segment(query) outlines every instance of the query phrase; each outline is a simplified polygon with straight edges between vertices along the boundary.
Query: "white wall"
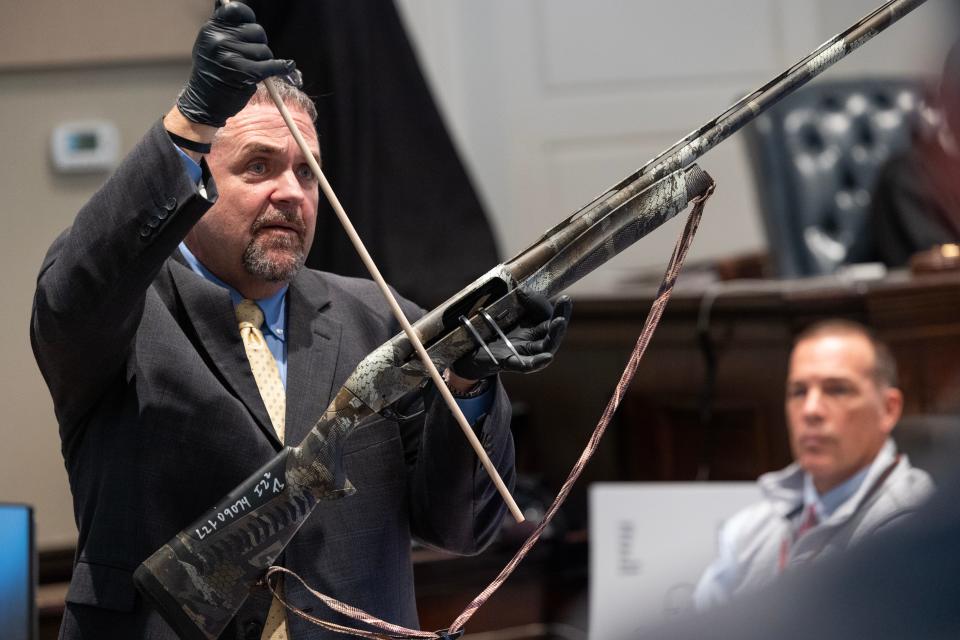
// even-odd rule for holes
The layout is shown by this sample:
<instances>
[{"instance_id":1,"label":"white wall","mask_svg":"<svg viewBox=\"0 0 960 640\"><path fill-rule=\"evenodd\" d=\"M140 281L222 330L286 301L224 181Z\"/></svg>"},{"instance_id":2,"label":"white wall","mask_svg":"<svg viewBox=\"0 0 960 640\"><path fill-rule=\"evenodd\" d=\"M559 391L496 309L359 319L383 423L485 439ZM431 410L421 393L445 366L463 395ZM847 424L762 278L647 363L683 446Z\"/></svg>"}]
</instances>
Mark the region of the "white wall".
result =
<instances>
[{"instance_id":1,"label":"white wall","mask_svg":"<svg viewBox=\"0 0 960 640\"><path fill-rule=\"evenodd\" d=\"M620 179L662 149L873 7L875 0L672 0L401 0L457 139L490 209L504 250L516 251L599 191ZM78 52L79 67L4 69L0 60L0 120L3 124L4 157L0 191L3 195L0 268L3 272L0 398L5 420L0 421L0 501L21 501L36 504L41 548L72 543L76 534L51 403L29 350L27 327L35 273L49 243L102 181L103 176L63 177L50 172L46 148L54 124L69 119L105 117L118 123L125 151L167 109L187 73L187 45L180 61L147 63L140 53L124 65L90 66L103 47ZM694 249L694 259L761 248L762 240L752 185L738 141L731 140L706 156L702 165L719 180L719 189ZM929 71L938 67L946 39L941 30L948 0L934 0L839 66L834 73ZM635 247L618 269L603 270L598 288L611 288L624 272L662 266L676 233L676 224ZM28 31L41 53L58 32L45 33L36 13L52 11L45 3L27 3L7 12L0 33ZM178 23L196 19L199 0L179 0L165 6L179 12ZM74 59L60 48L56 60Z\"/></svg>"},{"instance_id":2,"label":"white wall","mask_svg":"<svg viewBox=\"0 0 960 640\"><path fill-rule=\"evenodd\" d=\"M879 0L671 0L525 0L455 0L438 11L434 0L401 1L457 137L491 211L502 246L512 255L537 238L541 233L674 142L876 7ZM763 249L764 241L751 175L739 136L707 154L700 163L719 182L690 257L695 260ZM950 0L932 0L827 73L831 76L864 74L936 74L951 34L946 31ZM615 291L622 280L642 271L662 271L682 222L679 218L589 278L577 290L582 294Z\"/></svg>"}]
</instances>

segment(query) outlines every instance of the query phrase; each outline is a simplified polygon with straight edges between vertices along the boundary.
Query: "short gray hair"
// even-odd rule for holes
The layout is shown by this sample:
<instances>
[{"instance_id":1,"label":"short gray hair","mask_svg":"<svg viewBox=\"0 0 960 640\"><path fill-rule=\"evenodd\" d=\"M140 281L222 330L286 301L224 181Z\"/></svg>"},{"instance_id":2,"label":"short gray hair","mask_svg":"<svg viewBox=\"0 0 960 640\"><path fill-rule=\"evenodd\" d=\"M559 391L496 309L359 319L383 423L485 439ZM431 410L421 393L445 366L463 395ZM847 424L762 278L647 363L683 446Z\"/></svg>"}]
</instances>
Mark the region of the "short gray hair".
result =
<instances>
[{"instance_id":1,"label":"short gray hair","mask_svg":"<svg viewBox=\"0 0 960 640\"><path fill-rule=\"evenodd\" d=\"M315 104L311 98L299 88L280 78L274 78L274 85L280 98L286 106L296 108L308 115L315 128L318 115ZM273 99L263 82L257 84L256 91L248 101L247 105L261 104L274 105ZM223 130L222 126L214 135L213 144L217 142Z\"/></svg>"},{"instance_id":2,"label":"short gray hair","mask_svg":"<svg viewBox=\"0 0 960 640\"><path fill-rule=\"evenodd\" d=\"M802 330L796 337L793 343L794 347L801 342L810 339L825 336L835 336L854 335L861 336L867 340L873 349L875 360L872 376L877 384L882 387L898 387L899 382L896 361L889 347L877 337L874 331L862 324L851 320L838 318L832 318L816 322Z\"/></svg>"},{"instance_id":3,"label":"short gray hair","mask_svg":"<svg viewBox=\"0 0 960 640\"><path fill-rule=\"evenodd\" d=\"M299 88L279 78L273 78L273 84L279 96L286 105L298 108L309 116L312 122L316 122L318 116L315 104L311 98ZM256 91L247 104L273 104L273 100L268 91L265 84L261 82L257 86Z\"/></svg>"}]
</instances>

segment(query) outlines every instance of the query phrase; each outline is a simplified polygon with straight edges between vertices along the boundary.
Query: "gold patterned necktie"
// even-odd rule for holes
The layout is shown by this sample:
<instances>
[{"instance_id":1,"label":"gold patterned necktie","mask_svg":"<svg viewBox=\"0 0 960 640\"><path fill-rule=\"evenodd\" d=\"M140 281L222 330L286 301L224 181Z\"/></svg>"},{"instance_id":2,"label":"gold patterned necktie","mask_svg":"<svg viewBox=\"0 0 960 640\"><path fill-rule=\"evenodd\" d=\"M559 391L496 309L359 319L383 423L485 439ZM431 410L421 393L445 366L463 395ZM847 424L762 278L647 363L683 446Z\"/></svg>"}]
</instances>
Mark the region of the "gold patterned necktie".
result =
<instances>
[{"instance_id":1,"label":"gold patterned necktie","mask_svg":"<svg viewBox=\"0 0 960 640\"><path fill-rule=\"evenodd\" d=\"M263 401L280 441L284 443L285 431L285 391L275 359L270 351L260 328L264 321L263 313L257 304L251 300L243 299L236 309L236 316L239 323L239 329L249 363ZM273 597L261 638L263 640L288 640L289 636L287 627L284 607L277 599Z\"/></svg>"},{"instance_id":2,"label":"gold patterned necktie","mask_svg":"<svg viewBox=\"0 0 960 640\"><path fill-rule=\"evenodd\" d=\"M285 391L274 356L270 351L260 328L264 321L263 313L257 304L251 300L243 299L235 309L241 336L251 369L266 408L279 440L284 442L285 422Z\"/></svg>"}]
</instances>

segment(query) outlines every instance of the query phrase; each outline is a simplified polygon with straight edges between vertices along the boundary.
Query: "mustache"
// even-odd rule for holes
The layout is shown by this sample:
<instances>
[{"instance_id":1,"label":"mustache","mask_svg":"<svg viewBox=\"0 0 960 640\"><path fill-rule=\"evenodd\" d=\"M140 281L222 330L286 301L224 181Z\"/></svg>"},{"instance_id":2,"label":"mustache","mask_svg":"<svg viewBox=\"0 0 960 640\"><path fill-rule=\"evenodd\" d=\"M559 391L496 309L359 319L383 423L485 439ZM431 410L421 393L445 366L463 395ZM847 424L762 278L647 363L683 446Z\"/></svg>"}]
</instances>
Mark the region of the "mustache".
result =
<instances>
[{"instance_id":1,"label":"mustache","mask_svg":"<svg viewBox=\"0 0 960 640\"><path fill-rule=\"evenodd\" d=\"M252 233L256 233L264 227L285 224L292 227L302 236L305 234L306 230L304 221L296 209L288 209L270 208L264 212L254 220L251 229Z\"/></svg>"}]
</instances>

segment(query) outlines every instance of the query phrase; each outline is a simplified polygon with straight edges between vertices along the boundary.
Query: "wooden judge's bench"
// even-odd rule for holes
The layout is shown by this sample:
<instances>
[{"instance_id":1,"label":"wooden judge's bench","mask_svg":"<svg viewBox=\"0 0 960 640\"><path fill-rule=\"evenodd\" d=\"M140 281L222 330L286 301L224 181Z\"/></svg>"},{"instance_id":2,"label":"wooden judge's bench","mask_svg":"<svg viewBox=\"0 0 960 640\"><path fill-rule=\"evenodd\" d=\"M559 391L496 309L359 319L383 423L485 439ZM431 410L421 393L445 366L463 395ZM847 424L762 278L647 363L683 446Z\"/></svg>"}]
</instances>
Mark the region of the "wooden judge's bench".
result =
<instances>
[{"instance_id":1,"label":"wooden judge's bench","mask_svg":"<svg viewBox=\"0 0 960 640\"><path fill-rule=\"evenodd\" d=\"M941 437L958 440L960 408L960 272L923 276L895 272L879 280L857 281L835 277L793 281L744 280L710 283L680 282L620 410L596 454L562 510L556 527L469 625L468 633L511 629L510 638L557 636L556 629L584 628L587 568L586 489L594 481L750 480L790 462L783 407L784 381L793 337L810 322L831 317L851 318L872 327L890 346L897 359L906 400L905 420L897 430L898 441L929 443ZM638 287L618 292L618 298L577 298L570 328L554 364L536 375L504 377L515 408L514 432L517 443L518 465L527 489L517 499L540 509L555 495L600 416L641 329L656 289ZM512 556L521 532L513 531L514 536L475 558L454 558L425 549L414 554L421 625L428 630L446 627ZM62 590L41 606L41 638L54 637L62 607Z\"/></svg>"}]
</instances>

